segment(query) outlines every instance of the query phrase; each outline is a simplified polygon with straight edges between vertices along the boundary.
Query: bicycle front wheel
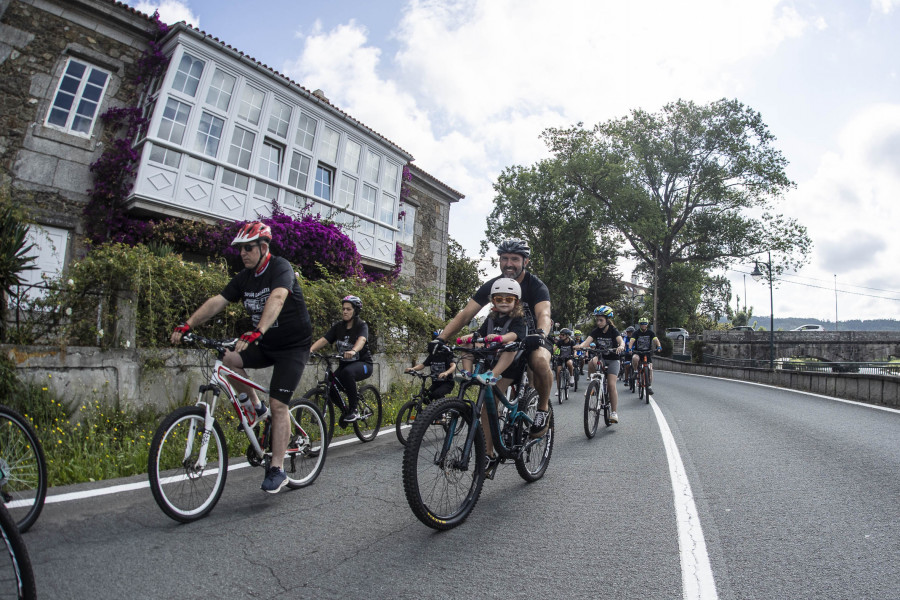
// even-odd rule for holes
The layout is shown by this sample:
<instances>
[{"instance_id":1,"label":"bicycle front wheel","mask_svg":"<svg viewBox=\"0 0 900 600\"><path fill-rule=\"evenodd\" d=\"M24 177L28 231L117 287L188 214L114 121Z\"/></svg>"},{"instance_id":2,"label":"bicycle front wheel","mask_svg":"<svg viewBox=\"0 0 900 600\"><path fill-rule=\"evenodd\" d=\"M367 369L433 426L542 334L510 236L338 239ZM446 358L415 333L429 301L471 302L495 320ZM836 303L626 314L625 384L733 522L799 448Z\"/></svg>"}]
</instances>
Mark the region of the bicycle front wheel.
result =
<instances>
[{"instance_id":1,"label":"bicycle front wheel","mask_svg":"<svg viewBox=\"0 0 900 600\"><path fill-rule=\"evenodd\" d=\"M548 403L549 417L549 426L545 434L533 444L531 440L527 442L528 449L519 455L515 462L519 475L528 482L536 481L542 477L545 472L552 454L553 443L555 436L555 425L552 404ZM520 402L519 409L524 411L533 421L538 407L538 395L536 390L531 390ZM520 421L520 438L528 441L528 436L529 427L525 421Z\"/></svg>"},{"instance_id":2,"label":"bicycle front wheel","mask_svg":"<svg viewBox=\"0 0 900 600\"><path fill-rule=\"evenodd\" d=\"M33 428L23 416L8 407L0 406L0 494L9 513L16 523L20 532L24 533L34 524L41 512L44 504L48 485L47 464L41 444Z\"/></svg>"},{"instance_id":3,"label":"bicycle front wheel","mask_svg":"<svg viewBox=\"0 0 900 600\"><path fill-rule=\"evenodd\" d=\"M213 508L221 496L227 476L228 458L226 439L217 421L213 421L212 430L205 430L205 413L202 407L190 406L178 409L166 417L155 433L151 446L148 462L148 472L151 490L157 503L166 515L177 521L190 522L206 516ZM206 451L201 455L204 439L208 440Z\"/></svg>"},{"instance_id":4,"label":"bicycle front wheel","mask_svg":"<svg viewBox=\"0 0 900 600\"><path fill-rule=\"evenodd\" d=\"M412 400L404 404L398 412L395 425L397 437L401 444L405 446L408 438L409 430L415 422L419 413L418 401Z\"/></svg>"},{"instance_id":5,"label":"bicycle front wheel","mask_svg":"<svg viewBox=\"0 0 900 600\"><path fill-rule=\"evenodd\" d=\"M608 387L608 379L604 378L601 383L601 387L602 399L601 403L604 421L607 427L611 426L611 404Z\"/></svg>"},{"instance_id":6,"label":"bicycle front wheel","mask_svg":"<svg viewBox=\"0 0 900 600\"><path fill-rule=\"evenodd\" d=\"M289 404L290 422L290 435L288 447L284 463L284 469L288 479L288 487L292 489L298 489L312 484L318 476L324 465L327 449L326 438L327 432L324 421L317 407L313 404L304 400L294 400Z\"/></svg>"},{"instance_id":7,"label":"bicycle front wheel","mask_svg":"<svg viewBox=\"0 0 900 600\"><path fill-rule=\"evenodd\" d=\"M468 458L464 461L464 448L473 424L472 405L459 399L449 398L431 404L420 413L410 431L404 454L402 470L404 490L410 508L421 522L435 530L447 530L461 524L468 516L478 501L484 481L485 458L485 444L481 428L474 432L474 442Z\"/></svg>"},{"instance_id":8,"label":"bicycle front wheel","mask_svg":"<svg viewBox=\"0 0 900 600\"><path fill-rule=\"evenodd\" d=\"M584 430L588 439L592 439L596 433L600 416L600 411L599 407L601 392L599 382L592 380L588 387L585 395L584 410Z\"/></svg>"},{"instance_id":9,"label":"bicycle front wheel","mask_svg":"<svg viewBox=\"0 0 900 600\"><path fill-rule=\"evenodd\" d=\"M372 441L377 435L380 429L382 421L382 403L380 394L374 386L370 385L366 385L359 389L358 408L360 418L353 422L353 428L358 438L364 442Z\"/></svg>"},{"instance_id":10,"label":"bicycle front wheel","mask_svg":"<svg viewBox=\"0 0 900 600\"><path fill-rule=\"evenodd\" d=\"M326 431L326 446L330 445L335 429L335 411L333 402L328 401L325 392L321 387L317 387L310 390L304 394L303 399L315 405L323 419L324 426Z\"/></svg>"},{"instance_id":11,"label":"bicycle front wheel","mask_svg":"<svg viewBox=\"0 0 900 600\"><path fill-rule=\"evenodd\" d=\"M5 543L1 546L7 550L5 554L0 553L5 558L0 558L0 597L32 600L36 598L36 589L34 575L29 555L24 541L14 519L4 506L0 505L0 535Z\"/></svg>"}]
</instances>

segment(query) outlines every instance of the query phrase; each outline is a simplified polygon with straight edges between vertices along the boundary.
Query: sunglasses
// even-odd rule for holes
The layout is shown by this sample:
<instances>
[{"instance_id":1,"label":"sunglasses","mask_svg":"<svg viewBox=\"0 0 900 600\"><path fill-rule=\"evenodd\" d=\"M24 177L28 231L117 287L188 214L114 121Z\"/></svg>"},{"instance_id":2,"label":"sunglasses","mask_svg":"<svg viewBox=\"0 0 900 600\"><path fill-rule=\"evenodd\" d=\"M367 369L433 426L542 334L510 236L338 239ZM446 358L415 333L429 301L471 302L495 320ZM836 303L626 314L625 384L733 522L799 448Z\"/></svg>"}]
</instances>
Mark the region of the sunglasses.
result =
<instances>
[{"instance_id":1,"label":"sunglasses","mask_svg":"<svg viewBox=\"0 0 900 600\"><path fill-rule=\"evenodd\" d=\"M498 303L514 303L519 299L513 295L494 295L492 298L493 302Z\"/></svg>"},{"instance_id":2,"label":"sunglasses","mask_svg":"<svg viewBox=\"0 0 900 600\"><path fill-rule=\"evenodd\" d=\"M239 246L240 251L249 253L253 251L257 246L256 244L245 244Z\"/></svg>"}]
</instances>

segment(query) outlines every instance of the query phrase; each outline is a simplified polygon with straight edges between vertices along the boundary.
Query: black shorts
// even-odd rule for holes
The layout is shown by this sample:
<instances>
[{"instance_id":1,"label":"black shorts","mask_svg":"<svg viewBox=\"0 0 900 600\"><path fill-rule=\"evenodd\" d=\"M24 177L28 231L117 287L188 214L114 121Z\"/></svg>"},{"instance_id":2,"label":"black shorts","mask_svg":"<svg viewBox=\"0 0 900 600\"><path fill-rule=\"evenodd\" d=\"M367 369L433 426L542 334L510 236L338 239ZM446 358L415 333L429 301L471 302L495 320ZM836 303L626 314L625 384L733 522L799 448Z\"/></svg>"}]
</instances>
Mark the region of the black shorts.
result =
<instances>
[{"instance_id":1,"label":"black shorts","mask_svg":"<svg viewBox=\"0 0 900 600\"><path fill-rule=\"evenodd\" d=\"M638 357L638 361L641 362L643 356L647 356L647 363L652 365L652 356L654 353L654 351L643 351L633 351L633 355Z\"/></svg>"},{"instance_id":2,"label":"black shorts","mask_svg":"<svg viewBox=\"0 0 900 600\"><path fill-rule=\"evenodd\" d=\"M281 349L276 349L268 347L264 348L257 344L253 344L240 353L244 368L249 368L253 369L274 366L269 388L270 398L278 400L285 404L289 403L296 388L299 384L310 355L310 346L305 346Z\"/></svg>"}]
</instances>

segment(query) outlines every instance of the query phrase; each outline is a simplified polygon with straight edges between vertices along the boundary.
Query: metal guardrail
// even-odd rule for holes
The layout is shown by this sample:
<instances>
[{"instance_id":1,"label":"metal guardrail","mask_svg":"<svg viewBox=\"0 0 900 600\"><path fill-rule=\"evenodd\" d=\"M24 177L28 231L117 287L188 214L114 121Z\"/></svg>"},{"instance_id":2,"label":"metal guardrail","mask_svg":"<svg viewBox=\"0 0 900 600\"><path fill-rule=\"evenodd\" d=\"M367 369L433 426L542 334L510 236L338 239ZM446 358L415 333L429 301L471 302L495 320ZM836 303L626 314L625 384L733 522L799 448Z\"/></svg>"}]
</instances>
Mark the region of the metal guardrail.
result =
<instances>
[{"instance_id":1,"label":"metal guardrail","mask_svg":"<svg viewBox=\"0 0 900 600\"><path fill-rule=\"evenodd\" d=\"M869 362L837 362L807 361L785 358L780 358L775 360L775 368L779 370L785 370L828 373L852 373L900 376L900 363L893 363L873 361ZM770 360L746 359L732 359L704 353L703 358L703 364L741 367L760 368L768 369L770 365Z\"/></svg>"}]
</instances>

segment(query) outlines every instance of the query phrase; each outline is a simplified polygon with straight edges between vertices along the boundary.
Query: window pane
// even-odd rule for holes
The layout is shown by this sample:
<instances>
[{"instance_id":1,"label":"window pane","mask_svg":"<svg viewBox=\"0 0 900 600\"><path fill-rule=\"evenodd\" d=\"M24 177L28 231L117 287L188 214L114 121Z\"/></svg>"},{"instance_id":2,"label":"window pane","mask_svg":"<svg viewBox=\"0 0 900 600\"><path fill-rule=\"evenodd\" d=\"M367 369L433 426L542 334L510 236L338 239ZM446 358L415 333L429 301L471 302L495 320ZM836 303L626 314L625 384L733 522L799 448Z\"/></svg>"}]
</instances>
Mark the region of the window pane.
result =
<instances>
[{"instance_id":1,"label":"window pane","mask_svg":"<svg viewBox=\"0 0 900 600\"><path fill-rule=\"evenodd\" d=\"M373 182L377 182L380 168L380 156L369 151L367 152L366 171L366 179Z\"/></svg>"},{"instance_id":2,"label":"window pane","mask_svg":"<svg viewBox=\"0 0 900 600\"><path fill-rule=\"evenodd\" d=\"M227 111L229 106L236 80L234 76L228 74L216 68L207 93L206 102L211 105L223 111Z\"/></svg>"},{"instance_id":3,"label":"window pane","mask_svg":"<svg viewBox=\"0 0 900 600\"><path fill-rule=\"evenodd\" d=\"M249 181L248 177L238 173L225 169L223 169L222 183L245 191L248 189Z\"/></svg>"},{"instance_id":4,"label":"window pane","mask_svg":"<svg viewBox=\"0 0 900 600\"><path fill-rule=\"evenodd\" d=\"M255 141L255 134L251 132L238 127L235 127L230 148L227 162L249 170L252 150Z\"/></svg>"},{"instance_id":5,"label":"window pane","mask_svg":"<svg viewBox=\"0 0 900 600\"><path fill-rule=\"evenodd\" d=\"M357 180L342 175L337 203L342 207L352 207L354 203L354 199L357 185Z\"/></svg>"},{"instance_id":6,"label":"window pane","mask_svg":"<svg viewBox=\"0 0 900 600\"><path fill-rule=\"evenodd\" d=\"M75 133L89 135L101 102L108 79L108 73L70 58L65 71L59 82L46 123Z\"/></svg>"},{"instance_id":7,"label":"window pane","mask_svg":"<svg viewBox=\"0 0 900 600\"><path fill-rule=\"evenodd\" d=\"M253 124L259 124L260 115L264 98L264 93L246 84L242 91L238 111L238 116L243 119Z\"/></svg>"},{"instance_id":8,"label":"window pane","mask_svg":"<svg viewBox=\"0 0 900 600\"><path fill-rule=\"evenodd\" d=\"M203 112L199 124L194 146L194 150L205 154L212 157L216 157L224 126L224 120L214 116L206 112Z\"/></svg>"},{"instance_id":9,"label":"window pane","mask_svg":"<svg viewBox=\"0 0 900 600\"><path fill-rule=\"evenodd\" d=\"M297 152L294 152L292 158L288 179L288 185L301 190L306 190L307 186L311 159Z\"/></svg>"},{"instance_id":10,"label":"window pane","mask_svg":"<svg viewBox=\"0 0 900 600\"><path fill-rule=\"evenodd\" d=\"M268 131L282 138L286 138L291 118L291 107L287 104L277 99L273 99L268 126Z\"/></svg>"},{"instance_id":11,"label":"window pane","mask_svg":"<svg viewBox=\"0 0 900 600\"><path fill-rule=\"evenodd\" d=\"M416 211L416 207L407 204L404 208L404 215L399 222L400 228L400 242L410 246L413 245Z\"/></svg>"},{"instance_id":12,"label":"window pane","mask_svg":"<svg viewBox=\"0 0 900 600\"><path fill-rule=\"evenodd\" d=\"M261 181L257 180L255 185L254 192L255 195L271 200L277 200L278 194L278 188L274 186Z\"/></svg>"},{"instance_id":13,"label":"window pane","mask_svg":"<svg viewBox=\"0 0 900 600\"><path fill-rule=\"evenodd\" d=\"M377 191L372 187L364 184L356 209L359 212L369 217L374 217L377 197Z\"/></svg>"},{"instance_id":14,"label":"window pane","mask_svg":"<svg viewBox=\"0 0 900 600\"><path fill-rule=\"evenodd\" d=\"M277 181L280 176L280 169L282 152L281 148L268 142L264 142L260 154L258 169L258 173L261 175Z\"/></svg>"},{"instance_id":15,"label":"window pane","mask_svg":"<svg viewBox=\"0 0 900 600\"><path fill-rule=\"evenodd\" d=\"M322 159L334 164L337 164L337 156L340 134L336 131L330 128L326 127L322 135L320 153Z\"/></svg>"},{"instance_id":16,"label":"window pane","mask_svg":"<svg viewBox=\"0 0 900 600\"><path fill-rule=\"evenodd\" d=\"M344 169L353 173L358 173L359 165L359 161L361 150L361 145L351 140L348 140L345 147L344 160Z\"/></svg>"},{"instance_id":17,"label":"window pane","mask_svg":"<svg viewBox=\"0 0 900 600\"><path fill-rule=\"evenodd\" d=\"M185 127L190 113L190 106L171 98L169 98L165 107L157 135L160 138L171 142L175 144L181 144L183 139Z\"/></svg>"},{"instance_id":18,"label":"window pane","mask_svg":"<svg viewBox=\"0 0 900 600\"><path fill-rule=\"evenodd\" d=\"M395 199L383 193L381 202L381 206L379 214L379 220L384 223L391 225L394 225L394 205Z\"/></svg>"},{"instance_id":19,"label":"window pane","mask_svg":"<svg viewBox=\"0 0 900 600\"><path fill-rule=\"evenodd\" d=\"M299 146L311 152L313 147L317 125L317 121L305 114L301 113L299 120L295 139L295 143Z\"/></svg>"},{"instance_id":20,"label":"window pane","mask_svg":"<svg viewBox=\"0 0 900 600\"><path fill-rule=\"evenodd\" d=\"M169 167L178 168L180 164L181 153L159 146L154 145L149 156L149 160L169 166Z\"/></svg>"},{"instance_id":21,"label":"window pane","mask_svg":"<svg viewBox=\"0 0 900 600\"><path fill-rule=\"evenodd\" d=\"M399 166L393 163L385 162L385 166L383 188L384 190L395 194L398 193L399 175Z\"/></svg>"},{"instance_id":22,"label":"window pane","mask_svg":"<svg viewBox=\"0 0 900 600\"><path fill-rule=\"evenodd\" d=\"M172 88L191 96L195 96L205 62L186 53L184 53L173 81Z\"/></svg>"},{"instance_id":23,"label":"window pane","mask_svg":"<svg viewBox=\"0 0 900 600\"><path fill-rule=\"evenodd\" d=\"M211 180L215 178L216 169L215 165L190 156L186 157L186 170L190 173Z\"/></svg>"},{"instance_id":24,"label":"window pane","mask_svg":"<svg viewBox=\"0 0 900 600\"><path fill-rule=\"evenodd\" d=\"M326 200L331 200L332 176L332 172L328 169L319 165L316 171L316 175L314 189L314 193L316 196Z\"/></svg>"}]
</instances>

